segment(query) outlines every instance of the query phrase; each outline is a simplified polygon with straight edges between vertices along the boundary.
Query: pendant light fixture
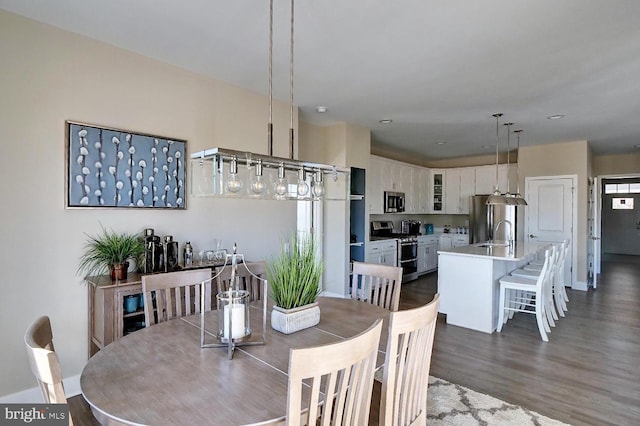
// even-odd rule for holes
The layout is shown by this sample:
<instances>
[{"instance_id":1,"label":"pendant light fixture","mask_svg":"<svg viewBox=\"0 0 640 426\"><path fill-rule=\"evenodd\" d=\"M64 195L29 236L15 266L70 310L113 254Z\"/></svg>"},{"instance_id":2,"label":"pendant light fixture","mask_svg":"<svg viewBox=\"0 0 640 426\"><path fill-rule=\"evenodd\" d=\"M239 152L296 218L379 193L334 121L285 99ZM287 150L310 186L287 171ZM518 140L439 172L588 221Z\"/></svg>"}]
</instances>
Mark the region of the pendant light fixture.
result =
<instances>
[{"instance_id":1,"label":"pendant light fixture","mask_svg":"<svg viewBox=\"0 0 640 426\"><path fill-rule=\"evenodd\" d=\"M493 194L488 197L486 203L488 205L507 205L506 197L500 192L499 187L499 168L498 164L499 158L498 159L499 151L499 119L504 114L500 113L496 113L492 116L496 118L496 164L495 185Z\"/></svg>"},{"instance_id":2,"label":"pendant light fixture","mask_svg":"<svg viewBox=\"0 0 640 426\"><path fill-rule=\"evenodd\" d=\"M520 193L519 183L520 185L519 176L519 151L520 139L520 135L523 131L522 129L518 129L513 131L517 136L517 145L516 152L518 160L516 164L516 174L517 184L515 196L516 201L518 205L527 206L525 205L529 205Z\"/></svg>"},{"instance_id":3,"label":"pendant light fixture","mask_svg":"<svg viewBox=\"0 0 640 426\"><path fill-rule=\"evenodd\" d=\"M504 195L505 197L505 201L507 205L517 205L517 200L516 202L514 195L510 191L510 180L508 176L510 164L510 129L513 124L512 122L508 122L503 125L507 127L507 191Z\"/></svg>"},{"instance_id":4,"label":"pendant light fixture","mask_svg":"<svg viewBox=\"0 0 640 426\"><path fill-rule=\"evenodd\" d=\"M294 159L295 140L294 113L294 0L290 0L290 74L289 78L290 100L290 126L288 138L289 158L275 157L273 151L273 41L274 0L269 0L268 89L267 155L222 148L211 148L191 154L191 162L202 170L199 174L192 174L191 185L192 194L198 196L237 197L250 197L256 199L265 199L318 201L324 199L347 199L350 168L299 160ZM327 184L340 188L344 183L344 191L328 190ZM333 184L324 180L324 175L332 177ZM247 166L248 173L238 167L241 163ZM297 175L297 185L293 183ZM287 175L291 176L291 185Z\"/></svg>"}]
</instances>

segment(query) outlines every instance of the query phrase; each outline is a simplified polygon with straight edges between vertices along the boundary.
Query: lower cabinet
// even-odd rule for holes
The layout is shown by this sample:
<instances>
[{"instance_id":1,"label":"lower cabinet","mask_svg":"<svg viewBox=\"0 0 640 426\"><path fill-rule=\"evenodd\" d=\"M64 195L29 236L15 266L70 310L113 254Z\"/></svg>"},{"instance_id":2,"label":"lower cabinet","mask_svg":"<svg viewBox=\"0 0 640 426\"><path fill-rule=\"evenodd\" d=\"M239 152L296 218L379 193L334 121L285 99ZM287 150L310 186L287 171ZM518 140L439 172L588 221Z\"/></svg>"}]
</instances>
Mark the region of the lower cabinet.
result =
<instances>
[{"instance_id":1,"label":"lower cabinet","mask_svg":"<svg viewBox=\"0 0 640 426\"><path fill-rule=\"evenodd\" d=\"M437 261L438 259L437 252L439 244L438 237L430 235L418 237L418 274L423 274L436 270L438 265Z\"/></svg>"},{"instance_id":2,"label":"lower cabinet","mask_svg":"<svg viewBox=\"0 0 640 426\"><path fill-rule=\"evenodd\" d=\"M389 240L371 241L367 243L365 259L365 263L372 263L383 264L393 266L397 266L397 243L395 239L391 239Z\"/></svg>"},{"instance_id":3,"label":"lower cabinet","mask_svg":"<svg viewBox=\"0 0 640 426\"><path fill-rule=\"evenodd\" d=\"M89 303L89 356L93 355L107 345L129 333L145 327L144 320L144 311L142 301L142 294L141 275L137 273L129 273L127 279L116 282L112 282L109 276L88 277Z\"/></svg>"}]
</instances>

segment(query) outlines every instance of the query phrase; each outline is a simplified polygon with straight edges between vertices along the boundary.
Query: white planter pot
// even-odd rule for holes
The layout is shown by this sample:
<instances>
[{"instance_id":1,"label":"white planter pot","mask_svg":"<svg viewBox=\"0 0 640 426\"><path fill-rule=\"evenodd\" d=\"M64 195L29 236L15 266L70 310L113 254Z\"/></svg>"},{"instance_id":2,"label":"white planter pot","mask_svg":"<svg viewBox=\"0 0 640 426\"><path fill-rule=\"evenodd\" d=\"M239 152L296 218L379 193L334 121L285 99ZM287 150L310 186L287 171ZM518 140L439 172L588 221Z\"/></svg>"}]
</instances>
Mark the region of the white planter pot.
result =
<instances>
[{"instance_id":1,"label":"white planter pot","mask_svg":"<svg viewBox=\"0 0 640 426\"><path fill-rule=\"evenodd\" d=\"M300 307L291 309L283 309L274 305L271 315L271 324L272 328L282 333L287 334L293 333L297 331L317 325L320 320L320 310L317 302Z\"/></svg>"}]
</instances>

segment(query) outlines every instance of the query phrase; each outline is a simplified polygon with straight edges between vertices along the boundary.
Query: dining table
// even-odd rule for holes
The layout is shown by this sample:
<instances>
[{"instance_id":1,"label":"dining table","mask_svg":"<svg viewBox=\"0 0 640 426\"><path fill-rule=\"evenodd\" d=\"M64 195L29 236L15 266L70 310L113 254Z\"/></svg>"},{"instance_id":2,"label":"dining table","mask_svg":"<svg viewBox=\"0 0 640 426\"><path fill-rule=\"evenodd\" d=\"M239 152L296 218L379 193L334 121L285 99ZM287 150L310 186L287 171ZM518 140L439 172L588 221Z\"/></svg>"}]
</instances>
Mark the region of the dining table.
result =
<instances>
[{"instance_id":1,"label":"dining table","mask_svg":"<svg viewBox=\"0 0 640 426\"><path fill-rule=\"evenodd\" d=\"M131 425L243 425L283 417L286 411L287 399L289 353L291 349L329 344L350 338L366 330L379 318L384 319L376 367L383 367L390 312L386 309L358 300L327 297L319 297L320 321L316 326L289 334L284 334L272 329L267 315L266 339L263 345L236 346L231 360L226 347L200 347L200 315L177 318L144 328L111 343L89 359L82 372L80 381L82 393L97 420L104 425L126 424ZM262 333L262 304L251 305L250 317L252 333ZM217 311L205 312L205 329L211 342L218 338L208 332L217 328Z\"/></svg>"}]
</instances>

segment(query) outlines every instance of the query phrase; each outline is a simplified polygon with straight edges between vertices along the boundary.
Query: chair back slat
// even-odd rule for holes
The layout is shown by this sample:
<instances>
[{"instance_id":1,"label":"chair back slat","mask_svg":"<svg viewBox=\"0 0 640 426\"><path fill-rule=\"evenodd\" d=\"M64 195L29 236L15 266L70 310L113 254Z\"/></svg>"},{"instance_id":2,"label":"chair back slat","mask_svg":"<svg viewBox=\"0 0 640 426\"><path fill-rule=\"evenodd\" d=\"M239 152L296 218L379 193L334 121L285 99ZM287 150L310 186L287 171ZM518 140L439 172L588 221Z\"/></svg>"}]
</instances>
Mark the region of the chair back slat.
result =
<instances>
[{"instance_id":1,"label":"chair back slat","mask_svg":"<svg viewBox=\"0 0 640 426\"><path fill-rule=\"evenodd\" d=\"M200 312L200 288L203 281L211 280L211 269L197 269L142 276L142 288L144 301L145 323L147 327L154 324L172 319L194 314ZM210 311L212 306L211 293L211 281L205 283L205 312Z\"/></svg>"},{"instance_id":2,"label":"chair back slat","mask_svg":"<svg viewBox=\"0 0 640 426\"><path fill-rule=\"evenodd\" d=\"M436 294L433 301L428 304L418 308L391 313L382 386L379 421L381 425L395 426L416 425L426 425L427 393L428 381L437 315L439 307L439 294Z\"/></svg>"},{"instance_id":3,"label":"chair back slat","mask_svg":"<svg viewBox=\"0 0 640 426\"><path fill-rule=\"evenodd\" d=\"M237 269L236 278L238 279L239 289L249 291L251 301L263 300L262 289L263 287L260 280L255 276L266 279L266 267L265 262L245 262L237 265ZM226 266L217 277L217 292L227 291L233 286L231 282L231 266Z\"/></svg>"},{"instance_id":4,"label":"chair back slat","mask_svg":"<svg viewBox=\"0 0 640 426\"><path fill-rule=\"evenodd\" d=\"M353 265L351 289L351 298L367 302L382 307L391 311L397 311L399 306L400 293L402 281L402 268L387 265L358 262L354 262Z\"/></svg>"}]
</instances>

